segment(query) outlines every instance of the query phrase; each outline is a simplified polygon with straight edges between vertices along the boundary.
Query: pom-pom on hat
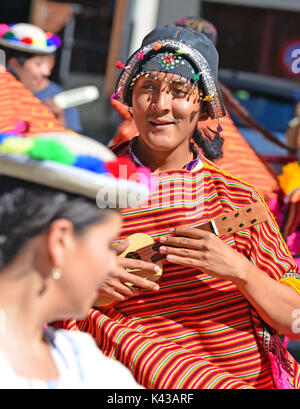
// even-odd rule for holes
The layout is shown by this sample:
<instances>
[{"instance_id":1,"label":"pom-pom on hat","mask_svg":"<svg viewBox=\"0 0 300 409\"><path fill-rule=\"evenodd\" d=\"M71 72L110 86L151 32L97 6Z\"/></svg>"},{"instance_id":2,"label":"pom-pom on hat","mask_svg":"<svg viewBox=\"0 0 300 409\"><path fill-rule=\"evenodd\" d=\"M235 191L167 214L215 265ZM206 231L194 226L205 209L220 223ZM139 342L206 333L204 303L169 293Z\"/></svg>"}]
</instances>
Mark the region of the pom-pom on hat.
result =
<instances>
[{"instance_id":1,"label":"pom-pom on hat","mask_svg":"<svg viewBox=\"0 0 300 409\"><path fill-rule=\"evenodd\" d=\"M47 33L37 26L25 23L19 23L14 25L0 24L0 45L13 49L34 54L53 54L61 44L61 38L56 34L48 32Z\"/></svg>"},{"instance_id":2,"label":"pom-pom on hat","mask_svg":"<svg viewBox=\"0 0 300 409\"><path fill-rule=\"evenodd\" d=\"M8 176L32 182L87 197L96 200L98 206L102 208L107 207L118 208L136 207L144 202L149 196L149 176L132 162L128 159L118 158L105 146L93 139L73 133L50 133L40 134L33 137L24 137L10 134L0 133L0 176Z\"/></svg>"},{"instance_id":3,"label":"pom-pom on hat","mask_svg":"<svg viewBox=\"0 0 300 409\"><path fill-rule=\"evenodd\" d=\"M133 80L139 73L143 72L143 67L147 65L147 62L157 54L166 53L172 53L182 60L183 58L192 67L195 73L194 76L197 80L197 86L201 87L205 95L211 97L207 101L209 116L214 119L222 118L226 114L222 97L217 81L218 61L218 53L212 41L207 36L192 29L171 25L159 26L153 30L144 38L141 46L135 53L130 56L123 69L117 81L114 97L127 106L131 106L132 88L131 84ZM171 72L161 65L159 72Z\"/></svg>"}]
</instances>

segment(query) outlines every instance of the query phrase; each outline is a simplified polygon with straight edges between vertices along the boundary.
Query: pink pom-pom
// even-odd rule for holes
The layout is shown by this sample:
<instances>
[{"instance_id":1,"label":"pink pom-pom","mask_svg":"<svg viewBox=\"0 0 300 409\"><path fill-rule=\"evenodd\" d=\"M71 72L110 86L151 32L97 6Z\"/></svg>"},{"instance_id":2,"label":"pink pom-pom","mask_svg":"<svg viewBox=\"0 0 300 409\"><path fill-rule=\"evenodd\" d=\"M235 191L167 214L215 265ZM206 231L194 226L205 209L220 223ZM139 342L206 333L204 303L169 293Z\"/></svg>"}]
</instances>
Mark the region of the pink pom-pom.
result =
<instances>
[{"instance_id":1,"label":"pink pom-pom","mask_svg":"<svg viewBox=\"0 0 300 409\"><path fill-rule=\"evenodd\" d=\"M17 135L21 135L26 132L28 131L29 127L29 122L23 120L19 120L15 125L12 130L10 130L11 133Z\"/></svg>"},{"instance_id":2,"label":"pink pom-pom","mask_svg":"<svg viewBox=\"0 0 300 409\"><path fill-rule=\"evenodd\" d=\"M2 37L6 32L10 31L10 27L6 24L0 24L0 37Z\"/></svg>"}]
</instances>

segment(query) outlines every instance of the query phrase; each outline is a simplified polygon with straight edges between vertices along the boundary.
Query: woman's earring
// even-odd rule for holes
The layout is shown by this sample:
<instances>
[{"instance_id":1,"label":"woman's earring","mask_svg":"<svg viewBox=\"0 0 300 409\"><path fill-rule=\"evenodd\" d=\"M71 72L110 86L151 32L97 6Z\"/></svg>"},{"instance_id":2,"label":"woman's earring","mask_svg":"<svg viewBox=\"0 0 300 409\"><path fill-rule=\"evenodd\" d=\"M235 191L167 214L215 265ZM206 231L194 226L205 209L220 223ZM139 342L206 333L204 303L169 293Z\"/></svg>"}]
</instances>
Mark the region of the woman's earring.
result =
<instances>
[{"instance_id":1,"label":"woman's earring","mask_svg":"<svg viewBox=\"0 0 300 409\"><path fill-rule=\"evenodd\" d=\"M57 267L53 267L51 273L53 279L57 281L61 279L62 275L62 271L58 268Z\"/></svg>"}]
</instances>

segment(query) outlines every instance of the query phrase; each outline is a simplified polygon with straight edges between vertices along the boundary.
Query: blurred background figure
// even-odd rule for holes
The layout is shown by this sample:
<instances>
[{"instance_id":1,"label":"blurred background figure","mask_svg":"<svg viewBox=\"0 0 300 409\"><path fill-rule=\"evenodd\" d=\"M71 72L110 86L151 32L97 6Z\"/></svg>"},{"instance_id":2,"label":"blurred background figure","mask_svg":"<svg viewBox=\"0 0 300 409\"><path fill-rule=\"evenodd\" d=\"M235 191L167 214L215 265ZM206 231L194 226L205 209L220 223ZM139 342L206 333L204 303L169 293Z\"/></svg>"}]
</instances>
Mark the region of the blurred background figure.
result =
<instances>
[{"instance_id":1,"label":"blurred background figure","mask_svg":"<svg viewBox=\"0 0 300 409\"><path fill-rule=\"evenodd\" d=\"M55 51L61 46L61 40L56 34L50 33L46 33L38 27L27 23L21 23L9 26L5 24L0 24L0 46L5 51L7 68L15 76L38 98L48 106L63 126L80 133L82 129L78 110L75 108L71 108L64 111L54 102L53 97L63 91L62 87L49 79L55 64Z\"/></svg>"},{"instance_id":2,"label":"blurred background figure","mask_svg":"<svg viewBox=\"0 0 300 409\"><path fill-rule=\"evenodd\" d=\"M295 116L291 119L289 123L289 127L286 132L286 139L288 146L289 146L298 150L298 156L300 160L299 152L300 150L300 102L298 102L295 108Z\"/></svg>"}]
</instances>

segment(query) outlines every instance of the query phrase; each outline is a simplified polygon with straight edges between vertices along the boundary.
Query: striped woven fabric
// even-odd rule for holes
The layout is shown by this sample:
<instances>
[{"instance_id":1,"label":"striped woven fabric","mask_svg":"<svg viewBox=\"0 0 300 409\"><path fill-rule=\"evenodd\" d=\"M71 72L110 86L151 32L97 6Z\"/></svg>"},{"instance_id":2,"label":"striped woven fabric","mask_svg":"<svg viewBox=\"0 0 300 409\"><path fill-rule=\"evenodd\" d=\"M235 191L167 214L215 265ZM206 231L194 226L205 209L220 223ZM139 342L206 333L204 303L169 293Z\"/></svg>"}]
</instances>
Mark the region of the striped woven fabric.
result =
<instances>
[{"instance_id":1,"label":"striped woven fabric","mask_svg":"<svg viewBox=\"0 0 300 409\"><path fill-rule=\"evenodd\" d=\"M233 122L227 111L225 118L221 118L221 122L223 130L221 134L224 140L223 150L224 154L222 159L215 161L217 165L227 172L248 183L256 187L266 201L276 194L279 189L279 185L277 179L274 175L255 151L249 144L241 134ZM125 120L120 124L113 141L115 145L130 139L138 134L135 124L124 105L111 98L111 104ZM215 120L209 119L198 124L199 129L210 127L211 129L215 130L217 124Z\"/></svg>"},{"instance_id":2,"label":"striped woven fabric","mask_svg":"<svg viewBox=\"0 0 300 409\"><path fill-rule=\"evenodd\" d=\"M13 75L6 71L6 72L0 74L0 108L1 112L0 121L0 132L7 132L13 129L18 121L24 121L28 123L28 130L24 133L28 136L32 136L39 133L54 132L66 132L65 128L60 124L50 110L17 80Z\"/></svg>"},{"instance_id":3,"label":"striped woven fabric","mask_svg":"<svg viewBox=\"0 0 300 409\"><path fill-rule=\"evenodd\" d=\"M138 382L148 388L197 388L212 389L277 388L272 373L269 350L272 338L278 340L277 334L266 328L255 311L233 283L201 272L195 269L164 262L164 271L158 292L145 291L139 295L117 304L97 309L91 309L87 319L80 321L70 320L56 324L70 330L81 330L91 333L106 356L119 360L130 369ZM203 168L193 172L178 170L160 174L158 190L147 206L123 211L124 222L120 241L136 231L146 233L155 238L168 233L169 228L183 225L193 226L216 217L221 214L262 199L255 189L215 168L205 159ZM276 224L270 213L268 222L239 232L223 239L227 244L241 253L277 281L287 272L297 272L297 267L290 256ZM289 382L297 389L300 384L300 372L298 364L284 349L279 353L292 368ZM184 196L181 192L184 185Z\"/></svg>"}]
</instances>

